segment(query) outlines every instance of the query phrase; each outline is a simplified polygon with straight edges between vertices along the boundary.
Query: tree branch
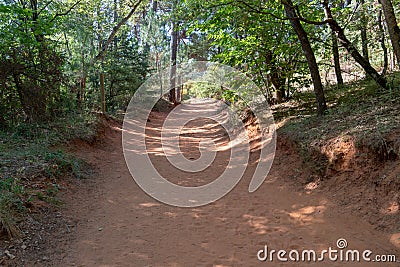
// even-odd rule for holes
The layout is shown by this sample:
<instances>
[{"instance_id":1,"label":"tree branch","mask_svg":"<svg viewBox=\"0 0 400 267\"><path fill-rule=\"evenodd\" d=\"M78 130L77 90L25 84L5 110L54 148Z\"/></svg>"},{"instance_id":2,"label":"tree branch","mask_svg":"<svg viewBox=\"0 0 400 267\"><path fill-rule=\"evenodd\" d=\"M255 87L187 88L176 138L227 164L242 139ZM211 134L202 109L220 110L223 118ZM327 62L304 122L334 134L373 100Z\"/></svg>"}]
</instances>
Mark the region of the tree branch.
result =
<instances>
[{"instance_id":1,"label":"tree branch","mask_svg":"<svg viewBox=\"0 0 400 267\"><path fill-rule=\"evenodd\" d=\"M50 23L54 21L57 18L61 16L64 16L69 14L82 0L79 0L74 4L66 11L62 13L57 13L50 21Z\"/></svg>"},{"instance_id":2,"label":"tree branch","mask_svg":"<svg viewBox=\"0 0 400 267\"><path fill-rule=\"evenodd\" d=\"M38 13L38 17L53 1L54 0L52 0L51 0L45 4L40 10Z\"/></svg>"},{"instance_id":3,"label":"tree branch","mask_svg":"<svg viewBox=\"0 0 400 267\"><path fill-rule=\"evenodd\" d=\"M94 59L93 63L97 61L98 60L103 58L108 48L108 47L113 41L118 31L122 26L126 24L126 23L133 15L139 6L143 1L144 0L139 0L132 8L128 15L123 18L113 29L104 45L103 44L99 53L98 53Z\"/></svg>"},{"instance_id":4,"label":"tree branch","mask_svg":"<svg viewBox=\"0 0 400 267\"><path fill-rule=\"evenodd\" d=\"M228 6L236 3L238 1L229 1L231 2L217 4L213 4L204 6L204 9L210 9L219 7Z\"/></svg>"},{"instance_id":5,"label":"tree branch","mask_svg":"<svg viewBox=\"0 0 400 267\"><path fill-rule=\"evenodd\" d=\"M356 6L354 7L353 11L348 20L345 24L344 23L343 29L346 29L350 23L352 21L355 14L360 5L360 3L358 2L356 2Z\"/></svg>"},{"instance_id":6,"label":"tree branch","mask_svg":"<svg viewBox=\"0 0 400 267\"><path fill-rule=\"evenodd\" d=\"M296 13L297 17L290 18L286 17L281 17L274 14L270 12L263 10L257 8L243 0L240 0L235 2L241 4L246 7L251 11L261 14L269 15L270 16L276 19L285 21L292 20L298 20L304 22L308 24L320 26L320 25L324 25L328 23L329 22L325 20L323 21L315 21L309 20L301 16L301 15L296 7L292 7L297 11ZM285 0L281 0L281 3L283 4L290 5Z\"/></svg>"}]
</instances>

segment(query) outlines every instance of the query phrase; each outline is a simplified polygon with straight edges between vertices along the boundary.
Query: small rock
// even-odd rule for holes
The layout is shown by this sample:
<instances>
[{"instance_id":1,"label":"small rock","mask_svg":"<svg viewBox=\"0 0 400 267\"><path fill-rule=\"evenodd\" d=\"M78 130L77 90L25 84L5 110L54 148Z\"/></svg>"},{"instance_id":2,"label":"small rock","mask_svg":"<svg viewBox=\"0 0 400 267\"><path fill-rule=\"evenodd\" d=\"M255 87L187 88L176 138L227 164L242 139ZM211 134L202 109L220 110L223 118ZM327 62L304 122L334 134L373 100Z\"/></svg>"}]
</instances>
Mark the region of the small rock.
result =
<instances>
[{"instance_id":1,"label":"small rock","mask_svg":"<svg viewBox=\"0 0 400 267\"><path fill-rule=\"evenodd\" d=\"M5 249L4 254L8 256L11 260L16 258L16 256L12 254L7 250L6 251Z\"/></svg>"},{"instance_id":2,"label":"small rock","mask_svg":"<svg viewBox=\"0 0 400 267\"><path fill-rule=\"evenodd\" d=\"M24 250L28 247L26 245L22 245L21 248L22 249Z\"/></svg>"},{"instance_id":3,"label":"small rock","mask_svg":"<svg viewBox=\"0 0 400 267\"><path fill-rule=\"evenodd\" d=\"M43 256L42 259L44 261L48 261L49 259L49 257L45 256Z\"/></svg>"},{"instance_id":4,"label":"small rock","mask_svg":"<svg viewBox=\"0 0 400 267\"><path fill-rule=\"evenodd\" d=\"M104 228L100 227L99 226L98 231L102 231L103 229Z\"/></svg>"}]
</instances>

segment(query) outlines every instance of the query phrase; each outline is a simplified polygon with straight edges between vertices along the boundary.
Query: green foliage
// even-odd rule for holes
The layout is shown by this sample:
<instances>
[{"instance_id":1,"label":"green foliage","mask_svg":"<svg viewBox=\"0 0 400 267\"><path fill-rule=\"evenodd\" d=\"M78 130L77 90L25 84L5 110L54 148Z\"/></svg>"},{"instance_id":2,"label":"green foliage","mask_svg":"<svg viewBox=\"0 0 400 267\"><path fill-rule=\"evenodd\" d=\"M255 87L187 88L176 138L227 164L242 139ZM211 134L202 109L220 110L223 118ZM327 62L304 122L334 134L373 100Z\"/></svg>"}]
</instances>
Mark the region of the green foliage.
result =
<instances>
[{"instance_id":1,"label":"green foliage","mask_svg":"<svg viewBox=\"0 0 400 267\"><path fill-rule=\"evenodd\" d=\"M60 1L39 2L31 0L2 0L0 4L0 118L0 127L12 127L24 120L40 122L77 110L98 110L100 105L99 74L104 72L107 109L112 112L124 109L130 97L150 72L158 71L169 64L169 43L172 20L180 26L180 36L178 61L194 60L215 60L236 67L244 72L261 87L265 96L270 99L274 98L273 92L287 99L303 88L307 88L311 83L309 71L298 40L286 16L281 1L236 1L220 0L202 1L198 0L164 1L145 1L132 18L116 34L103 59L96 61L95 58L120 20L130 12L132 3L128 0ZM366 0L363 5L356 1L349 3L336 0L330 1L333 14L340 25L344 27L350 40L360 49L360 28L368 28L368 47L370 51L370 59L374 67L380 67L382 63L376 14L381 7ZM331 30L325 25L318 25L302 22L317 57L322 72L332 71ZM293 3L303 19L317 22L325 19L321 2L298 0ZM348 56L342 56L342 63L355 66Z\"/></svg>"},{"instance_id":2,"label":"green foliage","mask_svg":"<svg viewBox=\"0 0 400 267\"><path fill-rule=\"evenodd\" d=\"M116 24L130 11L130 7L125 0L111 1L60 1L40 2L28 0L18 1L0 1L0 73L0 127L12 127L23 121L39 122L49 120L61 115L80 109L88 111L99 108L99 71L107 71L106 84L107 107L112 111L125 108L128 99L143 80L148 72L147 52L139 46L139 35L135 32L132 24L126 25L119 30L105 58L98 64L94 64L94 58Z\"/></svg>"},{"instance_id":3,"label":"green foliage","mask_svg":"<svg viewBox=\"0 0 400 267\"><path fill-rule=\"evenodd\" d=\"M105 72L106 82L106 100L109 111L124 110L131 97L148 73L148 50L144 49L140 39L140 34L135 31L136 16L119 30L103 59L98 61L94 60L115 26L131 9L129 2L124 0L112 1L66 1L0 0L0 79L0 149L1 153L0 172L0 230L11 236L18 235L18 222L30 202L39 199L57 205L58 180L66 176L81 178L85 176L90 168L86 163L62 151L52 148L73 139L82 139L89 142L96 141L97 119L92 112L99 107L99 72ZM32 184L42 184L42 189L32 188Z\"/></svg>"},{"instance_id":4,"label":"green foliage","mask_svg":"<svg viewBox=\"0 0 400 267\"><path fill-rule=\"evenodd\" d=\"M5 111L2 115L3 124L15 116L21 115L22 111L28 120L37 121L52 117L56 112L56 108L59 97L62 79L61 68L63 61L61 57L55 50L56 42L49 39L49 35L54 35L57 29L55 26L55 20L52 19L54 15L46 9L40 11L40 8L36 2L29 3L22 1L21 2L1 3L0 14L0 37L2 41L0 47L0 86L3 92L1 95L2 100L0 110ZM14 113L14 107L18 108Z\"/></svg>"},{"instance_id":5,"label":"green foliage","mask_svg":"<svg viewBox=\"0 0 400 267\"><path fill-rule=\"evenodd\" d=\"M24 213L28 211L25 207L31 206L33 201L39 199L54 205L60 204L57 195L59 189L58 181L67 177L83 178L88 175L91 169L84 161L66 153L62 149L55 150L53 147L77 138L89 141L96 140L96 118L77 114L74 116L61 118L49 123L21 123L14 128L6 131L0 131L0 148L2 160L0 162L0 230L12 237L19 236L18 222L24 217Z\"/></svg>"},{"instance_id":6,"label":"green foliage","mask_svg":"<svg viewBox=\"0 0 400 267\"><path fill-rule=\"evenodd\" d=\"M8 177L4 179L0 179L0 232L5 232L8 236L13 237L19 237L19 230L17 225L18 219L18 213L24 212L25 208L24 203L22 199L22 195L24 194L24 188L19 183L19 181L11 177Z\"/></svg>"},{"instance_id":7,"label":"green foliage","mask_svg":"<svg viewBox=\"0 0 400 267\"><path fill-rule=\"evenodd\" d=\"M47 151L44 156L44 161L47 163L44 168L45 174L48 178L56 179L58 177L62 177L63 175L67 175L72 176L78 178L82 178L82 167L84 164L84 162L69 155L65 154L61 149L55 152Z\"/></svg>"},{"instance_id":8,"label":"green foliage","mask_svg":"<svg viewBox=\"0 0 400 267\"><path fill-rule=\"evenodd\" d=\"M107 110L112 113L121 110L125 109L136 90L143 82L148 72L147 58L148 56L146 51L139 52L139 45L125 34L120 36L117 47L113 49L107 54L103 67L106 74L106 82L105 86L108 92L107 99Z\"/></svg>"},{"instance_id":9,"label":"green foliage","mask_svg":"<svg viewBox=\"0 0 400 267\"><path fill-rule=\"evenodd\" d=\"M6 146L17 146L27 142L33 145L44 146L51 146L66 142L69 140L80 139L90 142L92 142L96 135L97 117L93 114L78 113L74 114L68 114L61 117L57 117L57 119L51 122L34 123L22 122L10 129L0 131L0 137Z\"/></svg>"},{"instance_id":10,"label":"green foliage","mask_svg":"<svg viewBox=\"0 0 400 267\"><path fill-rule=\"evenodd\" d=\"M148 72L148 52L142 42L139 46L140 38L139 34L135 29L134 21L130 21L119 29L103 58L94 63L93 59L107 40L113 28L130 10L129 3L123 1L88 1L83 4L83 8L74 9L63 25L64 37L66 44L64 53L69 57L65 72L69 79L71 89L79 100L78 106L88 110L98 110L101 105L100 92L100 82L99 77L102 71L105 75L105 92L107 111L111 113L124 109L135 91L143 81Z\"/></svg>"},{"instance_id":11,"label":"green foliage","mask_svg":"<svg viewBox=\"0 0 400 267\"><path fill-rule=\"evenodd\" d=\"M194 0L186 2L195 19L189 25L189 32L197 36L199 31L205 33L211 44L219 48L212 54L214 59L245 71L265 92L266 97L272 98L272 90L290 91L293 86L306 86L310 81L305 76L308 70L301 56L301 49L295 36L292 32L288 21L275 19L275 17L284 17L282 6L276 2L268 2L261 8L262 4L252 1L247 3L255 8L254 10L244 5L218 1L204 2ZM262 10L269 10L272 15L264 14Z\"/></svg>"}]
</instances>

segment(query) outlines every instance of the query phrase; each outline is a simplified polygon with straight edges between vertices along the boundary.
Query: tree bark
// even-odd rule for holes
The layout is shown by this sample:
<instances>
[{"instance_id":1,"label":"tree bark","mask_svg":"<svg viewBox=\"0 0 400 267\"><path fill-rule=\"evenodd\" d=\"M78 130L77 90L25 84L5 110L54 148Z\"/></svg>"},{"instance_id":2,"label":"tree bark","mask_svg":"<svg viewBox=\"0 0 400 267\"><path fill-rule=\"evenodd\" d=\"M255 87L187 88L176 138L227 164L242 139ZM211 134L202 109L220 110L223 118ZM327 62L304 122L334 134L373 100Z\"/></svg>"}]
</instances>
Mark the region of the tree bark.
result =
<instances>
[{"instance_id":1,"label":"tree bark","mask_svg":"<svg viewBox=\"0 0 400 267\"><path fill-rule=\"evenodd\" d=\"M155 12L156 12L158 8L158 4L157 0L153 0L152 3L152 11Z\"/></svg>"},{"instance_id":2,"label":"tree bark","mask_svg":"<svg viewBox=\"0 0 400 267\"><path fill-rule=\"evenodd\" d=\"M179 103L181 102L182 83L182 77L180 76L177 77L178 86L176 86L176 102ZM178 51L181 39L181 34L179 30L177 29L179 28L177 24L176 26L177 30L176 31L177 38L176 43L176 55L178 52L180 51ZM184 34L183 32L182 34ZM177 58L177 55L176 56ZM175 60L176 62L176 59Z\"/></svg>"},{"instance_id":3,"label":"tree bark","mask_svg":"<svg viewBox=\"0 0 400 267\"><path fill-rule=\"evenodd\" d=\"M317 105L317 110L319 115L323 115L327 109L322 82L319 71L315 56L314 51L313 51L306 32L297 18L300 17L296 13L296 9L293 4L292 0L282 1L284 6L287 17L288 17L293 28L296 33L301 44L302 49L307 61L308 65L311 75L314 87L314 92L316 97Z\"/></svg>"},{"instance_id":4,"label":"tree bark","mask_svg":"<svg viewBox=\"0 0 400 267\"><path fill-rule=\"evenodd\" d=\"M365 1L363 0L361 0L362 9L361 12L361 16L360 20L361 20L360 30L362 49L362 54L364 58L368 61L369 61L368 41L367 30L368 21L365 14L365 7L364 9Z\"/></svg>"},{"instance_id":5,"label":"tree bark","mask_svg":"<svg viewBox=\"0 0 400 267\"><path fill-rule=\"evenodd\" d=\"M86 88L86 71L84 49L82 46L81 51L81 75L79 85L80 83L79 89L78 102L79 106L81 106L83 102Z\"/></svg>"},{"instance_id":6,"label":"tree bark","mask_svg":"<svg viewBox=\"0 0 400 267\"><path fill-rule=\"evenodd\" d=\"M385 17L386 22L393 49L397 59L397 65L399 65L400 67L400 29L397 23L397 22L393 6L391 1L389 0L380 0Z\"/></svg>"},{"instance_id":7,"label":"tree bark","mask_svg":"<svg viewBox=\"0 0 400 267\"><path fill-rule=\"evenodd\" d=\"M282 78L280 72L281 74L281 72L275 64L274 61L274 56L272 51L268 51L266 54L266 62L265 62L270 71L270 73L268 77L275 90L276 94L276 101L279 103L283 102L286 96L285 95L286 91L284 86L285 82Z\"/></svg>"},{"instance_id":8,"label":"tree bark","mask_svg":"<svg viewBox=\"0 0 400 267\"><path fill-rule=\"evenodd\" d=\"M338 24L336 20L333 19L332 13L327 0L324 0L323 4L325 12L326 20L329 25L331 29L337 36L340 43L348 52L354 58L357 63L361 65L361 66L368 75L375 80L377 84L379 84L382 88L387 89L387 83L386 79L377 72L371 65L368 60L363 57L359 52L355 46L348 40L344 32L344 29Z\"/></svg>"},{"instance_id":9,"label":"tree bark","mask_svg":"<svg viewBox=\"0 0 400 267\"><path fill-rule=\"evenodd\" d=\"M172 29L170 47L170 62L171 66L170 75L170 82L169 101L170 101L175 104L177 103L176 98L176 89L175 91L176 85L176 73L177 55L178 37L178 33L177 26L176 22L172 22Z\"/></svg>"},{"instance_id":10,"label":"tree bark","mask_svg":"<svg viewBox=\"0 0 400 267\"><path fill-rule=\"evenodd\" d=\"M21 105L24 112L26 116L26 120L35 122L42 121L46 118L46 113L47 101L45 93L39 85L35 83L31 83L27 84L26 82L22 81L20 74L13 73L13 77Z\"/></svg>"},{"instance_id":11,"label":"tree bark","mask_svg":"<svg viewBox=\"0 0 400 267\"><path fill-rule=\"evenodd\" d=\"M271 72L270 78L272 85L273 85L276 92L276 100L278 103L282 103L286 97L286 91L284 86L284 82L281 78L277 72L273 72L272 74Z\"/></svg>"},{"instance_id":12,"label":"tree bark","mask_svg":"<svg viewBox=\"0 0 400 267\"><path fill-rule=\"evenodd\" d=\"M343 86L344 82L343 80L341 68L340 63L339 47L338 44L337 36L333 33L332 36L332 49L334 61L334 67L337 81L337 85L340 87Z\"/></svg>"},{"instance_id":13,"label":"tree bark","mask_svg":"<svg viewBox=\"0 0 400 267\"><path fill-rule=\"evenodd\" d=\"M119 15L118 17L118 0L114 0L114 10L113 19L114 23L117 23ZM113 43L113 47L114 51L117 51L118 45L118 38L116 38L114 37Z\"/></svg>"},{"instance_id":14,"label":"tree bark","mask_svg":"<svg viewBox=\"0 0 400 267\"><path fill-rule=\"evenodd\" d=\"M102 113L106 113L106 106L105 95L104 78L104 74L102 71L100 74L100 84L101 100L101 107Z\"/></svg>"},{"instance_id":15,"label":"tree bark","mask_svg":"<svg viewBox=\"0 0 400 267\"><path fill-rule=\"evenodd\" d=\"M386 75L388 68L388 52L385 41L385 33L382 21L382 10L379 10L378 17L378 25L381 37L380 41L383 52L384 65L383 68L381 75Z\"/></svg>"}]
</instances>

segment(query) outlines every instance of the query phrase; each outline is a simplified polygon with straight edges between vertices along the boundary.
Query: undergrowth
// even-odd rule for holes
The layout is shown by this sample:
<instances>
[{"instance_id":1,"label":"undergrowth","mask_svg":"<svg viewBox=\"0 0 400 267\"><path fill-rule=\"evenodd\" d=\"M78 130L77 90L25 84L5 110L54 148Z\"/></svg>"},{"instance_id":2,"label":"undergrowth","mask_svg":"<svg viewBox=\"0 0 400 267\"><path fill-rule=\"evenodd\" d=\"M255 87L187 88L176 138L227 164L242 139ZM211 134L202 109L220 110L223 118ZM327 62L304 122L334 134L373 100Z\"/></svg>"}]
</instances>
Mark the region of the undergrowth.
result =
<instances>
[{"instance_id":1,"label":"undergrowth","mask_svg":"<svg viewBox=\"0 0 400 267\"><path fill-rule=\"evenodd\" d=\"M56 205L60 203L56 196L59 189L58 181L67 176L80 178L84 177L89 169L85 162L66 153L61 149L55 148L70 140L79 139L92 142L96 135L97 118L93 115L72 114L67 117L59 118L51 122L39 124L21 123L9 129L0 129L0 150L1 154L0 169L0 231L10 237L18 237L20 233L18 225L35 200L45 201L51 205Z\"/></svg>"},{"instance_id":2,"label":"undergrowth","mask_svg":"<svg viewBox=\"0 0 400 267\"><path fill-rule=\"evenodd\" d=\"M351 138L359 149L382 160L394 159L400 156L400 141L399 137L400 129L400 73L395 73L387 77L391 86L391 90L384 90L378 87L373 80L368 79L345 85L341 88L333 87L326 89L326 97L329 108L325 115L321 117L316 116L315 105L315 98L312 92L300 93L287 103L274 107L275 118L281 125L279 131L296 143L301 153L308 155L312 152L320 151L321 147L329 140L336 138Z\"/></svg>"}]
</instances>

